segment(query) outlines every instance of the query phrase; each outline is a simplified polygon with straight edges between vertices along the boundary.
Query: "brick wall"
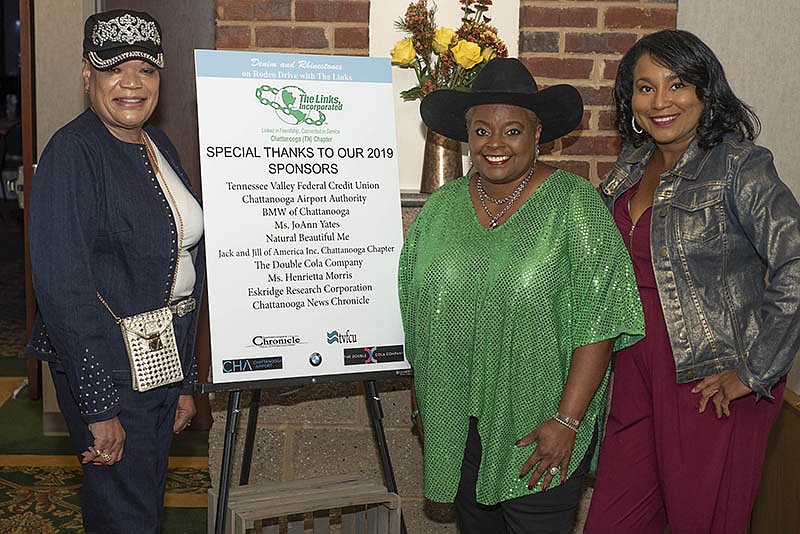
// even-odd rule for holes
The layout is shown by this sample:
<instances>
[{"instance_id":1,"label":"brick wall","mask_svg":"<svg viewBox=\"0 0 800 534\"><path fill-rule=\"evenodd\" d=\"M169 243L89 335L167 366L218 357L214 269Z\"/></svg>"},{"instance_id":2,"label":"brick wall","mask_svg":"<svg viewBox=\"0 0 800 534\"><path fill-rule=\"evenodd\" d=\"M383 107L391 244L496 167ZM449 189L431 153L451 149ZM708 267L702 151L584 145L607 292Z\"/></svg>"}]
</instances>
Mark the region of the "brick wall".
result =
<instances>
[{"instance_id":1,"label":"brick wall","mask_svg":"<svg viewBox=\"0 0 800 534\"><path fill-rule=\"evenodd\" d=\"M662 29L676 27L677 0L612 0L582 1L568 0L544 1L522 0L520 8L519 56L534 75L540 87L566 82L578 87L584 99L585 113L578 131L548 147L545 158L558 166L587 177L596 184L611 168L621 145L614 126L614 113L612 89L617 67L622 54L643 35Z\"/></svg>"},{"instance_id":2,"label":"brick wall","mask_svg":"<svg viewBox=\"0 0 800 534\"><path fill-rule=\"evenodd\" d=\"M368 55L369 41L369 0L217 0L217 26L216 49L247 49L272 52L291 52L346 55Z\"/></svg>"},{"instance_id":3,"label":"brick wall","mask_svg":"<svg viewBox=\"0 0 800 534\"><path fill-rule=\"evenodd\" d=\"M620 56L640 37L655 30L676 27L677 0L555 0L545 1L521 0L520 14L519 55L534 74L541 87L566 81L577 86L583 95L586 111L579 131L545 149L543 158L596 182L610 169L620 145L613 125L614 117L611 89ZM263 51L358 55L369 55L369 0L216 0L217 20L216 45L218 49L249 49ZM502 0L498 0L493 9L501 8Z\"/></svg>"}]
</instances>

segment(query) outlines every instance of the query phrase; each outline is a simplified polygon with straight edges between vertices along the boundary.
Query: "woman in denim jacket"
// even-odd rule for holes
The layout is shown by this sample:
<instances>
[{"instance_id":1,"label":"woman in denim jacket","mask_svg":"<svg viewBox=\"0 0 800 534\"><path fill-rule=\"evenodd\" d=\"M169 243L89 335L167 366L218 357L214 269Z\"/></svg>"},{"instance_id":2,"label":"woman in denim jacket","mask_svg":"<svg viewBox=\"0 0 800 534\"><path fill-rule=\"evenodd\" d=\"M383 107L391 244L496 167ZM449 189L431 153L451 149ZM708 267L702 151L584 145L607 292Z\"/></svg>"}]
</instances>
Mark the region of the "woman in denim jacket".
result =
<instances>
[{"instance_id":1,"label":"woman in denim jacket","mask_svg":"<svg viewBox=\"0 0 800 534\"><path fill-rule=\"evenodd\" d=\"M197 320L196 304L202 294L204 271L202 212L173 145L162 131L146 124L157 105L163 56L160 27L149 14L125 10L94 14L86 21L82 75L92 107L55 133L42 154L33 186L30 208L30 244L33 278L39 312L28 349L34 356L50 363L58 400L83 469L82 519L87 533L156 533L160 527L171 435L186 428L196 410L191 396L196 373L193 354ZM185 379L141 392L133 389L127 352L115 317L131 316L169 306Z\"/></svg>"},{"instance_id":2,"label":"woman in denim jacket","mask_svg":"<svg viewBox=\"0 0 800 534\"><path fill-rule=\"evenodd\" d=\"M752 111L734 95L713 52L695 36L685 31L666 30L642 38L622 59L614 86L618 128L626 145L600 189L632 256L646 320L646 339L616 355L611 406L586 533L663 533L667 523L672 533L745 533L759 483L768 433L780 409L786 379L800 340L800 207L778 176L769 150L752 144L760 125Z\"/></svg>"}]
</instances>

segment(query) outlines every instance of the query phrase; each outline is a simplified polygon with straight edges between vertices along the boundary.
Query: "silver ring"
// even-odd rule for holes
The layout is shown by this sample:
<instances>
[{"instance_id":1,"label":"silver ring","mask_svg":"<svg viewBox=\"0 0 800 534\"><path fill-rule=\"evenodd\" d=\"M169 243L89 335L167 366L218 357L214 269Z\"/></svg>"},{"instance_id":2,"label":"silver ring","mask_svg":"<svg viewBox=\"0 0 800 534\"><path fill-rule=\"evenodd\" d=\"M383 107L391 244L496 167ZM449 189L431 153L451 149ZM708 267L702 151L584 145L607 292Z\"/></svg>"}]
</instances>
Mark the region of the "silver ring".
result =
<instances>
[{"instance_id":1,"label":"silver ring","mask_svg":"<svg viewBox=\"0 0 800 534\"><path fill-rule=\"evenodd\" d=\"M554 476L558 474L559 472L559 467L555 466L554 466L549 469L549 474L552 476Z\"/></svg>"}]
</instances>

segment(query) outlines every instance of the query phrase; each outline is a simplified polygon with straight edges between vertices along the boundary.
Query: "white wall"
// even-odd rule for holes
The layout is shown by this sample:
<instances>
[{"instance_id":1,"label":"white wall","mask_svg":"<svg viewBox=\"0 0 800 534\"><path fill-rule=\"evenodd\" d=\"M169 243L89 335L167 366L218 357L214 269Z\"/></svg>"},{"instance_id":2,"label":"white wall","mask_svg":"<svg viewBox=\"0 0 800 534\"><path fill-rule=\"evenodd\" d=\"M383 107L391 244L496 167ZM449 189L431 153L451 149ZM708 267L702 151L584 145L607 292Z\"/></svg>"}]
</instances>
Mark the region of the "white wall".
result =
<instances>
[{"instance_id":1,"label":"white wall","mask_svg":"<svg viewBox=\"0 0 800 534\"><path fill-rule=\"evenodd\" d=\"M419 101L403 102L398 93L417 84L413 70L393 67L393 82L395 89L395 114L397 127L398 151L401 189L419 191L425 128L419 116ZM395 29L394 22L403 16L411 0L381 0L371 2L370 11L370 57L389 57L391 49L397 41L408 36ZM500 37L507 45L510 57L518 57L519 23L519 0L503 0L493 4L488 13L492 20L491 24L498 28ZM459 26L461 16L460 3L448 0L437 2L436 24L440 26L455 28Z\"/></svg>"},{"instance_id":2,"label":"white wall","mask_svg":"<svg viewBox=\"0 0 800 534\"><path fill-rule=\"evenodd\" d=\"M83 111L86 106L83 93L83 82L81 74L81 64L84 20L96 9L95 0L34 0L33 4L35 13L35 55L34 59L35 77L36 107L35 111L37 155L34 159L36 161L53 133Z\"/></svg>"},{"instance_id":3,"label":"white wall","mask_svg":"<svg viewBox=\"0 0 800 534\"><path fill-rule=\"evenodd\" d=\"M800 83L800 2L796 0L678 0L678 27L693 32L706 42L718 56L724 67L729 80L737 96L754 108L762 123L762 133L757 142L773 151L777 170L796 197L800 199L800 160L797 156L797 134L800 121L800 107L796 101ZM800 394L800 365L796 365L789 377L789 386Z\"/></svg>"}]
</instances>

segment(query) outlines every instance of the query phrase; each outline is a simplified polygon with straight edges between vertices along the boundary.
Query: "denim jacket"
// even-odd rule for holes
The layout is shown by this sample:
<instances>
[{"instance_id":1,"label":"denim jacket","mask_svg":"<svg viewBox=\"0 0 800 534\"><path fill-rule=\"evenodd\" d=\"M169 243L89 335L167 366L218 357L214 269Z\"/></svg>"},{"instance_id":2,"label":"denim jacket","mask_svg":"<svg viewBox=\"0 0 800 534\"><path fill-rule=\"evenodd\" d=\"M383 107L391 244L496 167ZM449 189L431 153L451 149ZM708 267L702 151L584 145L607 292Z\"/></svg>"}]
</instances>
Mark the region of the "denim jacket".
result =
<instances>
[{"instance_id":1,"label":"denim jacket","mask_svg":"<svg viewBox=\"0 0 800 534\"><path fill-rule=\"evenodd\" d=\"M117 316L124 317L160 308L168 304L178 255L177 228L169 205L151 170L144 145L123 142L112 135L92 111L88 110L55 133L42 154L32 186L29 235L33 282L37 297L38 311L27 352L39 359L54 362L65 371L74 397L87 424L112 418L119 413L117 387L130 387L130 369L119 326L95 294L99 291ZM198 314L197 310L179 321L189 321L176 330L178 347L183 363L185 379L181 387L181 393L191 393L196 377L194 346ZM147 125L147 133L187 188L191 186L173 145L161 130ZM202 239L192 252L197 279L193 294L199 305L202 296L205 263Z\"/></svg>"},{"instance_id":2,"label":"denim jacket","mask_svg":"<svg viewBox=\"0 0 800 534\"><path fill-rule=\"evenodd\" d=\"M739 378L760 397L770 395L771 387L788 372L800 344L800 207L791 192L779 178L770 151L727 134L721 143L709 150L702 149L693 141L671 170L663 174L655 192L651 214L651 249L652 263L676 368L677 382L683 383L735 368ZM600 185L601 194L609 208L626 191L639 182L655 146L651 142L638 148L626 147L620 155L612 171Z\"/></svg>"}]
</instances>

